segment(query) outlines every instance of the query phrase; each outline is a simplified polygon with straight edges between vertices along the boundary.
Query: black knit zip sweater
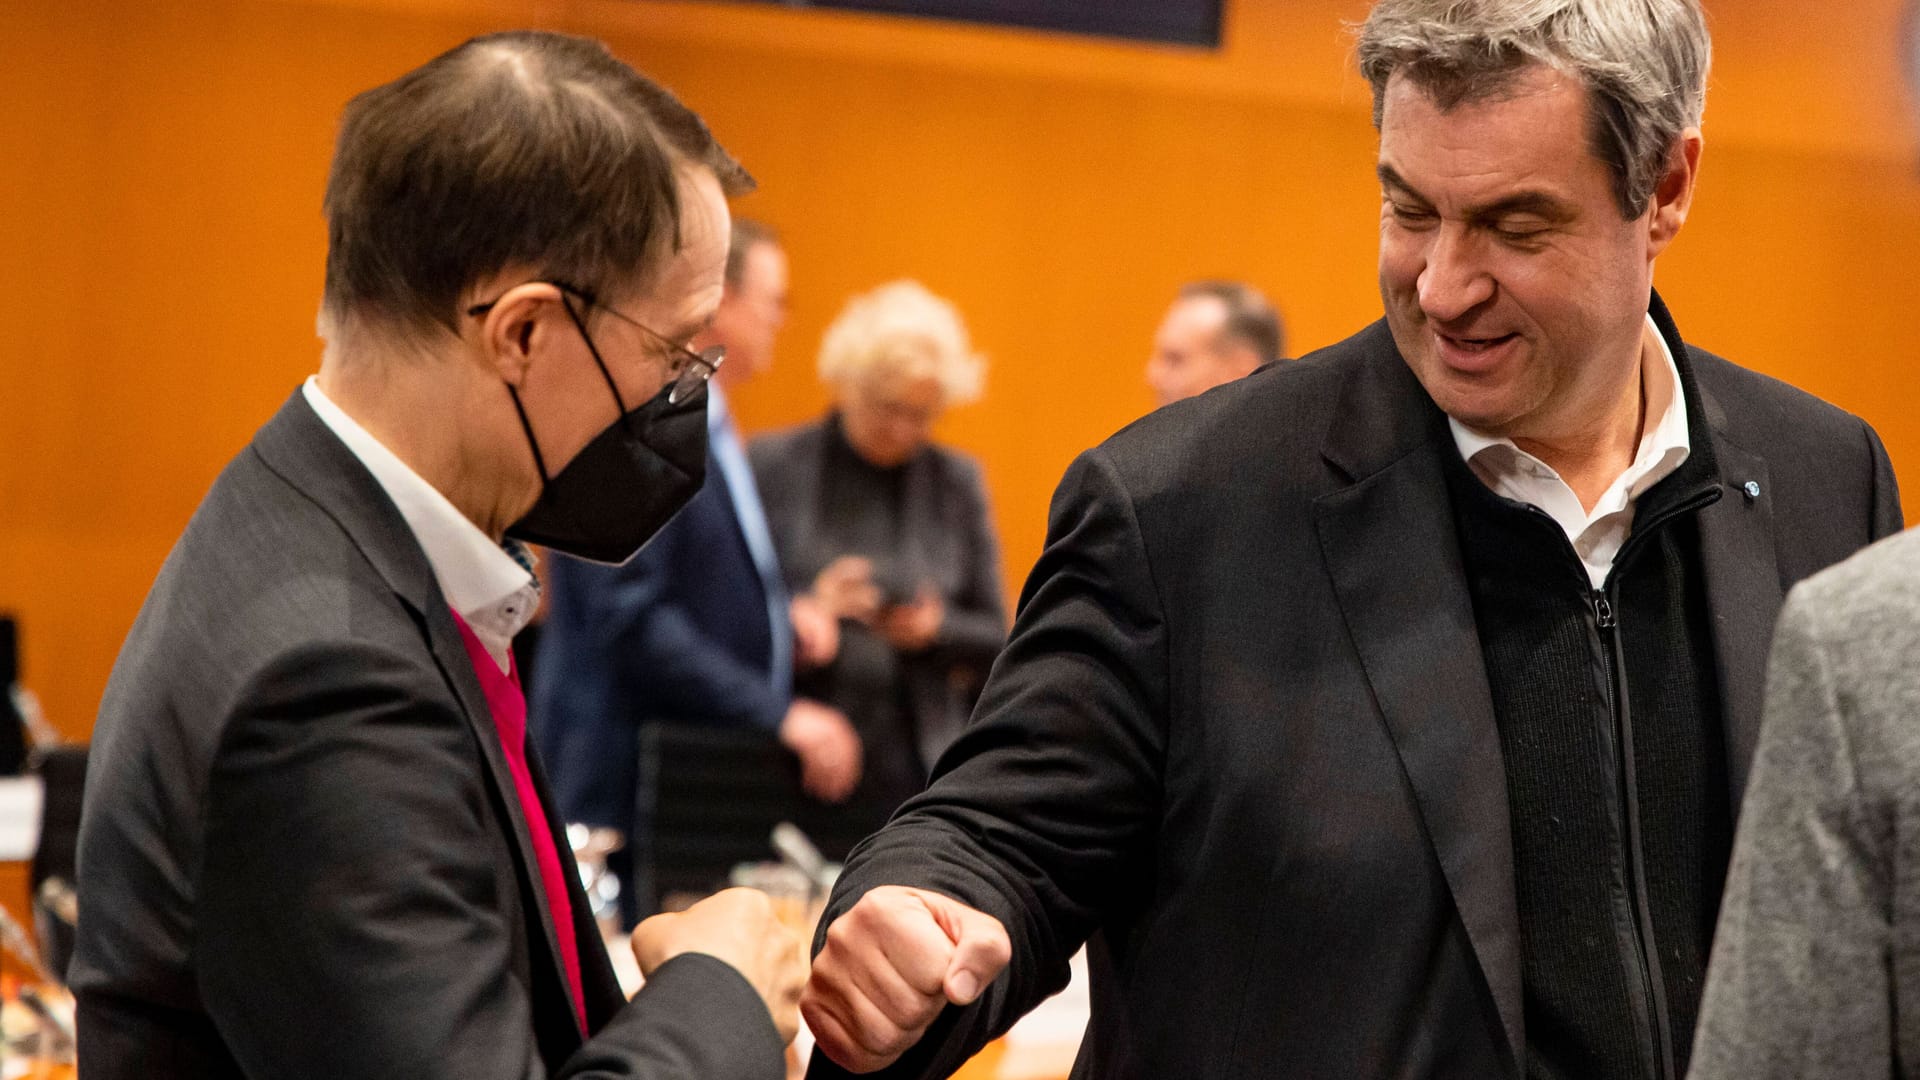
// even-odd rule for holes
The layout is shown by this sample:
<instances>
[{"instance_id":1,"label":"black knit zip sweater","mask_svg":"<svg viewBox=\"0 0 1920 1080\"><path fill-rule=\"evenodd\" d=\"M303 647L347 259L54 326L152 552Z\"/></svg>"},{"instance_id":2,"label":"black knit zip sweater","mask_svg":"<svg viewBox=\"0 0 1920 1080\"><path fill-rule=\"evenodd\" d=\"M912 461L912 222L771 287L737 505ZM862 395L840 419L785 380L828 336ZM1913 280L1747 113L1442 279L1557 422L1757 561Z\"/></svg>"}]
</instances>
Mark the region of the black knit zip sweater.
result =
<instances>
[{"instance_id":1,"label":"black knit zip sweater","mask_svg":"<svg viewBox=\"0 0 1920 1080\"><path fill-rule=\"evenodd\" d=\"M1684 1076L1731 834L1725 746L1694 512L1718 495L1710 453L1697 453L1638 500L1634 529L1601 593L1595 591L1564 532L1542 512L1493 494L1456 457L1449 484L1501 741L1512 829L1518 913L1522 938L1528 1080L1677 1079Z\"/></svg>"}]
</instances>

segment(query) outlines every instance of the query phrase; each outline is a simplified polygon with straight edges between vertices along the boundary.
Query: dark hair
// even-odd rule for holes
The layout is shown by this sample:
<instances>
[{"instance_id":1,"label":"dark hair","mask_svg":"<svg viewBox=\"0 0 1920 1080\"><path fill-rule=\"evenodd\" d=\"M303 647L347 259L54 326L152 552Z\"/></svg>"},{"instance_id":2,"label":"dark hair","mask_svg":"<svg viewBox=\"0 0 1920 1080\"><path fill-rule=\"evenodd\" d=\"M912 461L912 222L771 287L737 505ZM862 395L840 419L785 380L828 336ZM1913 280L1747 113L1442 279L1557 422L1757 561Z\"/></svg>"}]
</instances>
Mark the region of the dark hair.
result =
<instances>
[{"instance_id":1,"label":"dark hair","mask_svg":"<svg viewBox=\"0 0 1920 1080\"><path fill-rule=\"evenodd\" d=\"M637 284L659 269L681 242L677 165L691 163L712 169L729 196L752 191L754 180L715 140L702 120L662 87L620 62L598 41L546 32L520 31L474 38L395 80L357 95L345 109L324 203L329 239L322 324L368 321L408 336L455 328L463 292L482 277L523 262L539 275L607 295Z\"/></svg>"},{"instance_id":2,"label":"dark hair","mask_svg":"<svg viewBox=\"0 0 1920 1080\"><path fill-rule=\"evenodd\" d=\"M1248 284L1225 280L1206 280L1187 284L1180 289L1179 298L1186 299L1211 297L1222 301L1228 314L1221 330L1222 337L1245 344L1253 350L1261 364L1270 364L1281 358L1285 351L1284 328L1277 310L1262 292Z\"/></svg>"},{"instance_id":3,"label":"dark hair","mask_svg":"<svg viewBox=\"0 0 1920 1080\"><path fill-rule=\"evenodd\" d=\"M778 244L780 238L776 230L761 221L735 216L732 220L732 229L725 269L725 282L728 287L738 287L743 281L748 253L759 244Z\"/></svg>"}]
</instances>

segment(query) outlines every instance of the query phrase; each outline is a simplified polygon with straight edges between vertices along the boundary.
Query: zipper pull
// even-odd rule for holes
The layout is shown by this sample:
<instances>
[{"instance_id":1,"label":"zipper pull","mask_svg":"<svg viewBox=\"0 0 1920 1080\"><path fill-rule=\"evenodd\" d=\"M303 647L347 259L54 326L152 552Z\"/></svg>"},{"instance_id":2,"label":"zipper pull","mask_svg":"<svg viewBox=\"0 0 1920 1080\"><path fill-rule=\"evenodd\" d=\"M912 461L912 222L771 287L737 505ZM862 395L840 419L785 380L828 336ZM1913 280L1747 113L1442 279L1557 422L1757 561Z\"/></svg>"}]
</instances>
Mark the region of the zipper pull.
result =
<instances>
[{"instance_id":1,"label":"zipper pull","mask_svg":"<svg viewBox=\"0 0 1920 1080\"><path fill-rule=\"evenodd\" d=\"M1603 630L1613 630L1617 625L1614 612L1609 602L1603 592L1596 591L1593 595L1593 604L1599 628Z\"/></svg>"}]
</instances>

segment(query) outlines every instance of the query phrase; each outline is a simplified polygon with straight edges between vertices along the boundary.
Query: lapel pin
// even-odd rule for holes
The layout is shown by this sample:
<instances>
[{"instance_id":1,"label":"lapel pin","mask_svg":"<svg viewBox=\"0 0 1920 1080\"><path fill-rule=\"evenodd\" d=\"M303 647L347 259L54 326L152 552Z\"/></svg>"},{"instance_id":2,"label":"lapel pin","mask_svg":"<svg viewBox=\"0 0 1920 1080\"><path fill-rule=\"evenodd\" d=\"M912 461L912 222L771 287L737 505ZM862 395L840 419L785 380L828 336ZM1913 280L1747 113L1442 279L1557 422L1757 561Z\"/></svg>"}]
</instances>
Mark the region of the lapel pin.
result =
<instances>
[{"instance_id":1,"label":"lapel pin","mask_svg":"<svg viewBox=\"0 0 1920 1080\"><path fill-rule=\"evenodd\" d=\"M1757 481L1749 480L1743 484L1742 489L1746 497L1751 500L1756 499L1760 496L1761 492L1760 486Z\"/></svg>"}]
</instances>

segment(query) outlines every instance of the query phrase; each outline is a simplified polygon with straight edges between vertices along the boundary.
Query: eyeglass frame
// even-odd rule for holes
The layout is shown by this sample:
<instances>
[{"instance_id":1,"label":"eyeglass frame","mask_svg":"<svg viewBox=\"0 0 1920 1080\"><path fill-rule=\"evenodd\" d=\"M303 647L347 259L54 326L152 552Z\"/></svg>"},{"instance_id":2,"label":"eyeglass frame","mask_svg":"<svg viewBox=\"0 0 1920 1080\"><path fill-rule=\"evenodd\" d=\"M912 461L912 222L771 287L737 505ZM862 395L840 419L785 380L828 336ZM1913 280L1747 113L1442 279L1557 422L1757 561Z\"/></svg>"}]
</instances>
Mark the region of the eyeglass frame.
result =
<instances>
[{"instance_id":1,"label":"eyeglass frame","mask_svg":"<svg viewBox=\"0 0 1920 1080\"><path fill-rule=\"evenodd\" d=\"M680 362L673 373L668 402L676 405L691 398L703 389L726 359L726 347L718 344L697 351L686 345L677 343L635 319L599 301L591 290L556 280L545 282L561 291L565 309L598 362L599 352L587 331L584 320L566 301L568 297L578 298L589 310L597 308L639 329L679 356ZM469 317L482 317L498 304L498 299L470 306L465 312ZM625 404L614 386L615 397L624 410ZM612 381L602 362L603 372Z\"/></svg>"}]
</instances>

